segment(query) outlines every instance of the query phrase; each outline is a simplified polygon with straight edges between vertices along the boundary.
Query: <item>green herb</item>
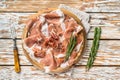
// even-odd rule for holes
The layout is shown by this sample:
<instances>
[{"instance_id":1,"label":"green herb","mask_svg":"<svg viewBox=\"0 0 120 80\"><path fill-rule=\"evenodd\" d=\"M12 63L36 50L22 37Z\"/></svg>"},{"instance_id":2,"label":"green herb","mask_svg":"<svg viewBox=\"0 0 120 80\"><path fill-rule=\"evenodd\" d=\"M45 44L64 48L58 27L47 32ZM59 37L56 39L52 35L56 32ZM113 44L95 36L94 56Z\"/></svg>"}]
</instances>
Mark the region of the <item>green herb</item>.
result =
<instances>
[{"instance_id":1,"label":"green herb","mask_svg":"<svg viewBox=\"0 0 120 80\"><path fill-rule=\"evenodd\" d=\"M100 27L96 27L94 31L94 37L92 45L90 54L88 59L87 66L86 64L87 71L91 68L94 62L97 52L97 51L99 47L99 42L101 34L101 28Z\"/></svg>"},{"instance_id":2,"label":"green herb","mask_svg":"<svg viewBox=\"0 0 120 80\"><path fill-rule=\"evenodd\" d=\"M66 53L65 60L66 62L69 58L69 57L71 54L77 42L76 36L71 35L69 44L68 44Z\"/></svg>"}]
</instances>

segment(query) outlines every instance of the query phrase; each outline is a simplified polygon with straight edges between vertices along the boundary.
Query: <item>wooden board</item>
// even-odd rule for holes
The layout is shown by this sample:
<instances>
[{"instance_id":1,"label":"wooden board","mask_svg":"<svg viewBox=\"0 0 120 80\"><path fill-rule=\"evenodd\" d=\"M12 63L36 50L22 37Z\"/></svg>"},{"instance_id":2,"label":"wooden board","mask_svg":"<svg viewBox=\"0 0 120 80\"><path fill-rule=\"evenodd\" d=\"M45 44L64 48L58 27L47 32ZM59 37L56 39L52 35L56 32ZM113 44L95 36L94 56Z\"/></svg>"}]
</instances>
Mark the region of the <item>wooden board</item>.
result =
<instances>
[{"instance_id":1,"label":"wooden board","mask_svg":"<svg viewBox=\"0 0 120 80\"><path fill-rule=\"evenodd\" d=\"M78 17L75 17L77 16L72 13L64 9L61 9L62 12L66 15L71 17L77 22L80 27L82 27L82 32L81 30L79 34L77 34L77 37L80 37L82 42L81 41L81 45L79 49L79 53L78 51L77 54L75 58L74 59L73 63L68 65L69 66L63 67L65 68L60 67L60 66L55 69L52 70L48 73L59 73L64 72L70 69L73 65L74 64L80 60L81 55L82 55L85 48L86 38L86 34L85 29L83 25ZM26 50L25 45L27 43L22 43L22 47L25 55L30 62L35 66L39 68L40 70L44 70L45 71L44 67L46 66L42 64L41 64L37 61L35 60L31 57L30 56L29 54L31 54ZM31 19L36 19L36 17L45 13L48 13L54 10L55 10L57 9L49 8L48 9L44 9L39 11L40 12L33 16L32 17ZM29 26L25 26L23 30L22 40L26 39L28 36L28 31L29 33L28 27L31 27Z\"/></svg>"}]
</instances>

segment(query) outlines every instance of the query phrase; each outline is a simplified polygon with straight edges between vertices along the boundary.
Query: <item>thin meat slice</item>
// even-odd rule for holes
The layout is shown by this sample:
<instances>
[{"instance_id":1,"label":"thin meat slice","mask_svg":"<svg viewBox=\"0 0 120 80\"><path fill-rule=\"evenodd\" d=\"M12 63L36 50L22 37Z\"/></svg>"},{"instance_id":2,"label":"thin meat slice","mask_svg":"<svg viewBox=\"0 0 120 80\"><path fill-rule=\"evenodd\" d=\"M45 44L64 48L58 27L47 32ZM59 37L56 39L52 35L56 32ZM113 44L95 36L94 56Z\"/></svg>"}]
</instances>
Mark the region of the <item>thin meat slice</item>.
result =
<instances>
[{"instance_id":1,"label":"thin meat slice","mask_svg":"<svg viewBox=\"0 0 120 80\"><path fill-rule=\"evenodd\" d=\"M71 55L69 60L68 61L69 64L72 65L74 61L76 56L77 56L77 53L73 51Z\"/></svg>"},{"instance_id":2,"label":"thin meat slice","mask_svg":"<svg viewBox=\"0 0 120 80\"><path fill-rule=\"evenodd\" d=\"M47 13L45 16L46 19L50 18L48 19L53 18L60 18L60 16L56 13L54 12L50 12L52 13Z\"/></svg>"},{"instance_id":3,"label":"thin meat slice","mask_svg":"<svg viewBox=\"0 0 120 80\"><path fill-rule=\"evenodd\" d=\"M25 39L24 41L25 43L28 47L32 47L32 46L39 41L37 40L41 38L41 36L39 34L38 35L34 35Z\"/></svg>"},{"instance_id":4,"label":"thin meat slice","mask_svg":"<svg viewBox=\"0 0 120 80\"><path fill-rule=\"evenodd\" d=\"M61 35L63 33L62 29L59 24L49 24L48 29L48 30L50 34Z\"/></svg>"},{"instance_id":5,"label":"thin meat slice","mask_svg":"<svg viewBox=\"0 0 120 80\"><path fill-rule=\"evenodd\" d=\"M56 28L54 24L49 24L48 27L49 34L52 32L56 33L56 31L57 33Z\"/></svg>"},{"instance_id":6,"label":"thin meat slice","mask_svg":"<svg viewBox=\"0 0 120 80\"><path fill-rule=\"evenodd\" d=\"M55 26L57 33L58 34L64 33L63 32L63 31L61 27L60 28L61 25L60 24L56 24Z\"/></svg>"},{"instance_id":7,"label":"thin meat slice","mask_svg":"<svg viewBox=\"0 0 120 80\"><path fill-rule=\"evenodd\" d=\"M69 39L73 32L74 30L75 32L76 26L77 26L79 25L75 22L73 21L75 20L68 20L68 23L67 21L65 22L66 28L65 34L64 35L66 39Z\"/></svg>"},{"instance_id":8,"label":"thin meat slice","mask_svg":"<svg viewBox=\"0 0 120 80\"><path fill-rule=\"evenodd\" d=\"M78 26L77 22L72 18L67 18L67 20L66 18L64 22L66 27L66 28L70 28L73 27L74 28Z\"/></svg>"},{"instance_id":9,"label":"thin meat slice","mask_svg":"<svg viewBox=\"0 0 120 80\"><path fill-rule=\"evenodd\" d=\"M40 34L40 30L41 30L42 23L38 20L38 22L37 20L31 28L29 32L31 34L28 36L37 35L35 34Z\"/></svg>"},{"instance_id":10,"label":"thin meat slice","mask_svg":"<svg viewBox=\"0 0 120 80\"><path fill-rule=\"evenodd\" d=\"M70 28L69 28L66 30L64 35L67 40L69 40L74 30L74 28L72 27Z\"/></svg>"},{"instance_id":11,"label":"thin meat slice","mask_svg":"<svg viewBox=\"0 0 120 80\"><path fill-rule=\"evenodd\" d=\"M59 24L60 18L48 18L45 20L49 23L48 24L52 23L53 24Z\"/></svg>"},{"instance_id":12,"label":"thin meat slice","mask_svg":"<svg viewBox=\"0 0 120 80\"><path fill-rule=\"evenodd\" d=\"M77 44L81 43L82 39L82 37L80 36L78 37L77 38Z\"/></svg>"},{"instance_id":13,"label":"thin meat slice","mask_svg":"<svg viewBox=\"0 0 120 80\"><path fill-rule=\"evenodd\" d=\"M45 51L41 50L33 50L35 51L34 56L38 58L39 57L40 58L44 58L45 54Z\"/></svg>"},{"instance_id":14,"label":"thin meat slice","mask_svg":"<svg viewBox=\"0 0 120 80\"><path fill-rule=\"evenodd\" d=\"M27 21L26 26L27 30L29 31L29 30L33 25L34 23L35 22L31 19Z\"/></svg>"},{"instance_id":15,"label":"thin meat slice","mask_svg":"<svg viewBox=\"0 0 120 80\"><path fill-rule=\"evenodd\" d=\"M40 61L41 64L45 66L49 66L50 70L52 70L56 68L57 66L56 62L54 58L53 53L50 49L48 52L47 50L47 53L44 58Z\"/></svg>"},{"instance_id":16,"label":"thin meat slice","mask_svg":"<svg viewBox=\"0 0 120 80\"><path fill-rule=\"evenodd\" d=\"M50 32L51 38L55 39L53 40L58 40L59 38L59 36L58 36L56 31L54 30L53 30Z\"/></svg>"},{"instance_id":17,"label":"thin meat slice","mask_svg":"<svg viewBox=\"0 0 120 80\"><path fill-rule=\"evenodd\" d=\"M59 67L61 63L62 63L64 62L64 58L56 58L57 67Z\"/></svg>"},{"instance_id":18,"label":"thin meat slice","mask_svg":"<svg viewBox=\"0 0 120 80\"><path fill-rule=\"evenodd\" d=\"M61 15L60 17L56 12L50 12L52 13L47 13L45 16L46 20L48 23L49 25L49 23L54 24L59 24L60 20Z\"/></svg>"},{"instance_id":19,"label":"thin meat slice","mask_svg":"<svg viewBox=\"0 0 120 80\"><path fill-rule=\"evenodd\" d=\"M63 39L62 46L61 52L64 53L66 52L68 44L69 43L67 39L65 39L64 41Z\"/></svg>"},{"instance_id":20,"label":"thin meat slice","mask_svg":"<svg viewBox=\"0 0 120 80\"><path fill-rule=\"evenodd\" d=\"M38 58L38 57L41 58L45 57L45 50L44 50L39 46L35 46L35 48L34 46L32 50L34 51L34 56Z\"/></svg>"},{"instance_id":21,"label":"thin meat slice","mask_svg":"<svg viewBox=\"0 0 120 80\"><path fill-rule=\"evenodd\" d=\"M43 46L44 47L52 47L56 45L53 38L48 38L44 41Z\"/></svg>"},{"instance_id":22,"label":"thin meat slice","mask_svg":"<svg viewBox=\"0 0 120 80\"><path fill-rule=\"evenodd\" d=\"M56 48L58 45L59 39L58 41L59 37L55 34L51 34L51 37L50 38L46 38L43 44L43 47L49 47Z\"/></svg>"}]
</instances>

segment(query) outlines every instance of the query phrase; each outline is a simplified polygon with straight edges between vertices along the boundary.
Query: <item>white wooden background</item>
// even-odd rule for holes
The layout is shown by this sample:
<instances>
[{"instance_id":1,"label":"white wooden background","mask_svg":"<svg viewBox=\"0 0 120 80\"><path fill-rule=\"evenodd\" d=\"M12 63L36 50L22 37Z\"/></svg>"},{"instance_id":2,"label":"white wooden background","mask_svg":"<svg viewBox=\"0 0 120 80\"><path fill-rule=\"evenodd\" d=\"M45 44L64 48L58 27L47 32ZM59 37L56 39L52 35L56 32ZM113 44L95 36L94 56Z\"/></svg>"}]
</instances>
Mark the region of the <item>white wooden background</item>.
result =
<instances>
[{"instance_id":1,"label":"white wooden background","mask_svg":"<svg viewBox=\"0 0 120 80\"><path fill-rule=\"evenodd\" d=\"M0 80L120 80L120 0L0 0ZM24 27L24 23L27 19L27 16L34 14L38 11L43 8L53 7L57 7L60 3L64 4L77 8L90 14L91 16L90 24L91 28L89 33L88 34L87 40L86 49L80 61L71 69L67 72L66 73L50 75L51 74L46 74L39 70L30 63L26 58L23 52L21 44L21 39L22 31ZM85 71L85 68L89 54L93 38L94 31L94 27L95 27L99 25L102 29L102 34L100 42L100 46L97 55L93 68L88 72ZM10 36L10 29L9 31L10 26L9 17L15 18L14 19L12 24L15 24L15 26L17 33L17 45L19 49L19 53L21 69L21 73L15 73L14 68L14 62L12 49L13 45L12 39L11 41Z\"/></svg>"}]
</instances>

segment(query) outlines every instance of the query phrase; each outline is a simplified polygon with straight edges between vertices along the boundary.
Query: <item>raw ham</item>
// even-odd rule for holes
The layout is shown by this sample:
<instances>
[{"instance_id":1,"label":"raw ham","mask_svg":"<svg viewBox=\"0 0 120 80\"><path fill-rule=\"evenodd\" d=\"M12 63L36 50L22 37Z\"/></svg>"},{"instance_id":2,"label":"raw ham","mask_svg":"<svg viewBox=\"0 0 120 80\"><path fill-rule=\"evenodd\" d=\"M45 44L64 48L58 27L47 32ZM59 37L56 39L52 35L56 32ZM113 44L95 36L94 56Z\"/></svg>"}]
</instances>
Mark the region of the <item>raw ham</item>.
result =
<instances>
[{"instance_id":1,"label":"raw ham","mask_svg":"<svg viewBox=\"0 0 120 80\"><path fill-rule=\"evenodd\" d=\"M62 63L64 62L64 58L56 58L57 67L59 67L61 63Z\"/></svg>"},{"instance_id":2,"label":"raw ham","mask_svg":"<svg viewBox=\"0 0 120 80\"><path fill-rule=\"evenodd\" d=\"M45 16L47 22L50 24L50 23L55 24L59 24L60 16L58 14L54 13L47 13Z\"/></svg>"},{"instance_id":3,"label":"raw ham","mask_svg":"<svg viewBox=\"0 0 120 80\"><path fill-rule=\"evenodd\" d=\"M41 64L45 66L49 66L50 70L57 68L57 64L53 55L53 52L51 50L49 51L48 52L44 58L40 61Z\"/></svg>"},{"instance_id":4,"label":"raw ham","mask_svg":"<svg viewBox=\"0 0 120 80\"><path fill-rule=\"evenodd\" d=\"M69 64L72 65L74 61L76 56L77 56L77 53L73 51L71 55L69 60L68 61Z\"/></svg>"},{"instance_id":5,"label":"raw ham","mask_svg":"<svg viewBox=\"0 0 120 80\"><path fill-rule=\"evenodd\" d=\"M24 41L28 47L32 47L34 44L38 42L38 38L41 38L39 34L37 35L36 35L26 38Z\"/></svg>"},{"instance_id":6,"label":"raw ham","mask_svg":"<svg viewBox=\"0 0 120 80\"><path fill-rule=\"evenodd\" d=\"M36 21L31 28L29 32L31 34L28 36L37 35L35 34L40 34L41 24L43 24L39 21Z\"/></svg>"},{"instance_id":7,"label":"raw ham","mask_svg":"<svg viewBox=\"0 0 120 80\"><path fill-rule=\"evenodd\" d=\"M29 30L32 26L34 23L35 22L31 19L29 20L28 21L26 25L27 30L29 31Z\"/></svg>"},{"instance_id":8,"label":"raw ham","mask_svg":"<svg viewBox=\"0 0 120 80\"><path fill-rule=\"evenodd\" d=\"M34 51L34 56L36 57L40 57L41 58L45 57L45 50L41 49L41 46L40 48L36 47L35 46L32 50Z\"/></svg>"},{"instance_id":9,"label":"raw ham","mask_svg":"<svg viewBox=\"0 0 120 80\"><path fill-rule=\"evenodd\" d=\"M45 16L46 19L49 19L54 18L52 19L56 18L60 18L61 16L60 17L57 13L53 12L50 12L52 13L47 13Z\"/></svg>"}]
</instances>

